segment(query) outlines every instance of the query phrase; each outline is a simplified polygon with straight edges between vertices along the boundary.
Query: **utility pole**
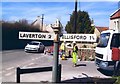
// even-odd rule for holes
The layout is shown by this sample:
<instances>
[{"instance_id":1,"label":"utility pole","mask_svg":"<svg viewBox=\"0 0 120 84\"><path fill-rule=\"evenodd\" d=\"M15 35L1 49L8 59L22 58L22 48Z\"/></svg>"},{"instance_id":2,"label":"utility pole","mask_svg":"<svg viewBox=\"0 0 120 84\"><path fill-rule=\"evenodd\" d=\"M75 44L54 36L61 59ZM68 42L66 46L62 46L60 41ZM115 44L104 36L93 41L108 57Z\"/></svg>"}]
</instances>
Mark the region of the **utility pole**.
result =
<instances>
[{"instance_id":1,"label":"utility pole","mask_svg":"<svg viewBox=\"0 0 120 84\"><path fill-rule=\"evenodd\" d=\"M77 0L75 0L75 13L74 20L74 24L73 33L76 33L77 21Z\"/></svg>"},{"instance_id":2,"label":"utility pole","mask_svg":"<svg viewBox=\"0 0 120 84\"><path fill-rule=\"evenodd\" d=\"M41 17L42 21L42 26L41 31L43 31L43 24L44 14L42 14L42 19Z\"/></svg>"}]
</instances>

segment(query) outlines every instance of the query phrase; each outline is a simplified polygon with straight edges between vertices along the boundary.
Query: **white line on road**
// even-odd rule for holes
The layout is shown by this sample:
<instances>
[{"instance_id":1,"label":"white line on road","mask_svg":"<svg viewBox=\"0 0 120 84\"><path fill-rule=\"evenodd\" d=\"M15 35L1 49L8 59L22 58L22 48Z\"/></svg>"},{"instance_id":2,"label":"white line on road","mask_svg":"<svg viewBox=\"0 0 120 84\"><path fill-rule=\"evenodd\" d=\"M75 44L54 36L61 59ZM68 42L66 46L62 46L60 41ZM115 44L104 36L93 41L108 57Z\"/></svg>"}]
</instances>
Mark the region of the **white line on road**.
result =
<instances>
[{"instance_id":1,"label":"white line on road","mask_svg":"<svg viewBox=\"0 0 120 84\"><path fill-rule=\"evenodd\" d=\"M33 59L31 60L36 60L34 59Z\"/></svg>"},{"instance_id":2,"label":"white line on road","mask_svg":"<svg viewBox=\"0 0 120 84\"><path fill-rule=\"evenodd\" d=\"M14 73L9 73L5 74L5 76L9 76L13 74Z\"/></svg>"},{"instance_id":3,"label":"white line on road","mask_svg":"<svg viewBox=\"0 0 120 84\"><path fill-rule=\"evenodd\" d=\"M0 72L2 73L6 72L4 71Z\"/></svg>"},{"instance_id":4,"label":"white line on road","mask_svg":"<svg viewBox=\"0 0 120 84\"><path fill-rule=\"evenodd\" d=\"M15 67L10 67L5 70L10 70L14 68Z\"/></svg>"},{"instance_id":5,"label":"white line on road","mask_svg":"<svg viewBox=\"0 0 120 84\"><path fill-rule=\"evenodd\" d=\"M17 65L17 67L20 67L20 65Z\"/></svg>"},{"instance_id":6,"label":"white line on road","mask_svg":"<svg viewBox=\"0 0 120 84\"><path fill-rule=\"evenodd\" d=\"M40 58L36 58L36 60L38 59Z\"/></svg>"},{"instance_id":7,"label":"white line on road","mask_svg":"<svg viewBox=\"0 0 120 84\"><path fill-rule=\"evenodd\" d=\"M0 75L2 72L3 71L0 71Z\"/></svg>"},{"instance_id":8,"label":"white line on road","mask_svg":"<svg viewBox=\"0 0 120 84\"><path fill-rule=\"evenodd\" d=\"M2 81L2 77L0 77L0 84L3 84L1 83Z\"/></svg>"},{"instance_id":9,"label":"white line on road","mask_svg":"<svg viewBox=\"0 0 120 84\"><path fill-rule=\"evenodd\" d=\"M27 65L29 65L29 66L34 64L35 63L31 63Z\"/></svg>"},{"instance_id":10,"label":"white line on road","mask_svg":"<svg viewBox=\"0 0 120 84\"><path fill-rule=\"evenodd\" d=\"M34 65L34 63L29 63L31 64L25 65L21 68L26 68L32 65Z\"/></svg>"}]
</instances>

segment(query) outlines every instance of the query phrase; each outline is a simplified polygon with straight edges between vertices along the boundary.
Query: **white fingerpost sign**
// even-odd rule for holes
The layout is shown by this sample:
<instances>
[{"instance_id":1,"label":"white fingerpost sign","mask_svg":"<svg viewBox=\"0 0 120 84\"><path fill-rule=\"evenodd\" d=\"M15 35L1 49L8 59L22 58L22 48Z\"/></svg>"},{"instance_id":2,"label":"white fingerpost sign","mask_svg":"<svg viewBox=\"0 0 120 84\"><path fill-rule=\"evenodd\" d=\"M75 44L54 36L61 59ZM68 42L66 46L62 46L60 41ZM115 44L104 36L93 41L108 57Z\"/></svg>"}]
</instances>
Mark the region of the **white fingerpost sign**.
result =
<instances>
[{"instance_id":1,"label":"white fingerpost sign","mask_svg":"<svg viewBox=\"0 0 120 84\"><path fill-rule=\"evenodd\" d=\"M96 42L96 34L63 34L63 36L59 39L62 41L73 41L86 42Z\"/></svg>"},{"instance_id":2,"label":"white fingerpost sign","mask_svg":"<svg viewBox=\"0 0 120 84\"><path fill-rule=\"evenodd\" d=\"M54 35L56 34L52 33L48 33L34 32L19 32L19 39L28 39L41 40L53 40L54 39Z\"/></svg>"}]
</instances>

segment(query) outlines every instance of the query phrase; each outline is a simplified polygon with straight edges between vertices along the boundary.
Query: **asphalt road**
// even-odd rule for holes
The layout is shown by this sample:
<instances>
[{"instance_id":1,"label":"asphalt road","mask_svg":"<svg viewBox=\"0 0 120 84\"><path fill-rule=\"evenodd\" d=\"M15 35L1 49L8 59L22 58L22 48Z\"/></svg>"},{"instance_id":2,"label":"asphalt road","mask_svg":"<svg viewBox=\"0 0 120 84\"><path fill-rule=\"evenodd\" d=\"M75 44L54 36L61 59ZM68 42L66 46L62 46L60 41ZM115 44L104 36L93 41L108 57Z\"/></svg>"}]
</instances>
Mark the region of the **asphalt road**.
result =
<instances>
[{"instance_id":1,"label":"asphalt road","mask_svg":"<svg viewBox=\"0 0 120 84\"><path fill-rule=\"evenodd\" d=\"M48 54L45 55L44 53L28 53L24 52L24 50L20 49L22 50L15 50L3 51L2 54L2 70L0 70L0 74L2 74L2 82L16 82L16 69L17 67L24 68L35 68L39 67L52 66L53 62L53 56ZM61 80L63 81L72 79L77 78L85 78L89 77L104 78L111 78L111 76L106 75L102 73L102 72L98 70L94 63L94 61L78 61L78 65L77 67L73 67L72 63L72 59L70 58L66 59L68 60L63 60L59 59L59 63L62 64L62 73ZM52 71L48 72L33 73L29 74L22 74L21 77L21 82L36 82L47 81L51 82L52 80Z\"/></svg>"}]
</instances>

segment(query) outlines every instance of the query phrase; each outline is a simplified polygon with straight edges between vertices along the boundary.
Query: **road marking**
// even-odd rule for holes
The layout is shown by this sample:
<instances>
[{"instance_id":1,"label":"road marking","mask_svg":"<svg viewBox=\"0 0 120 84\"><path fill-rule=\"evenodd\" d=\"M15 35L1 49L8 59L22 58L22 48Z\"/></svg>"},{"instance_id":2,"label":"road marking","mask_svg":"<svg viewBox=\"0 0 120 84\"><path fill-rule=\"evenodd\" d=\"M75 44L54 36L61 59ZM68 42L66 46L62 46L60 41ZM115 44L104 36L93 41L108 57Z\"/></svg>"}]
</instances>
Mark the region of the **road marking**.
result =
<instances>
[{"instance_id":1,"label":"road marking","mask_svg":"<svg viewBox=\"0 0 120 84\"><path fill-rule=\"evenodd\" d=\"M20 67L20 65L17 65L17 67Z\"/></svg>"},{"instance_id":2,"label":"road marking","mask_svg":"<svg viewBox=\"0 0 120 84\"><path fill-rule=\"evenodd\" d=\"M5 74L5 76L9 76L13 74L14 73L9 73Z\"/></svg>"},{"instance_id":3,"label":"road marking","mask_svg":"<svg viewBox=\"0 0 120 84\"><path fill-rule=\"evenodd\" d=\"M6 72L4 71L3 69L2 73Z\"/></svg>"},{"instance_id":4,"label":"road marking","mask_svg":"<svg viewBox=\"0 0 120 84\"><path fill-rule=\"evenodd\" d=\"M32 65L34 65L34 63L29 63L31 64L25 65L21 68L26 68Z\"/></svg>"},{"instance_id":5,"label":"road marking","mask_svg":"<svg viewBox=\"0 0 120 84\"><path fill-rule=\"evenodd\" d=\"M14 68L15 67L10 67L5 70L10 70Z\"/></svg>"},{"instance_id":6,"label":"road marking","mask_svg":"<svg viewBox=\"0 0 120 84\"><path fill-rule=\"evenodd\" d=\"M27 65L29 65L29 66L34 64L35 63L31 63Z\"/></svg>"},{"instance_id":7,"label":"road marking","mask_svg":"<svg viewBox=\"0 0 120 84\"><path fill-rule=\"evenodd\" d=\"M0 84L2 84L2 77L0 77Z\"/></svg>"},{"instance_id":8,"label":"road marking","mask_svg":"<svg viewBox=\"0 0 120 84\"><path fill-rule=\"evenodd\" d=\"M36 60L34 59L33 59L31 60Z\"/></svg>"},{"instance_id":9,"label":"road marking","mask_svg":"<svg viewBox=\"0 0 120 84\"><path fill-rule=\"evenodd\" d=\"M0 71L0 75L2 72L3 71Z\"/></svg>"},{"instance_id":10,"label":"road marking","mask_svg":"<svg viewBox=\"0 0 120 84\"><path fill-rule=\"evenodd\" d=\"M40 58L36 58L36 60L38 59Z\"/></svg>"}]
</instances>

